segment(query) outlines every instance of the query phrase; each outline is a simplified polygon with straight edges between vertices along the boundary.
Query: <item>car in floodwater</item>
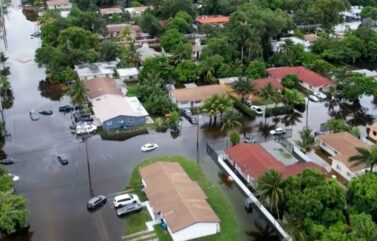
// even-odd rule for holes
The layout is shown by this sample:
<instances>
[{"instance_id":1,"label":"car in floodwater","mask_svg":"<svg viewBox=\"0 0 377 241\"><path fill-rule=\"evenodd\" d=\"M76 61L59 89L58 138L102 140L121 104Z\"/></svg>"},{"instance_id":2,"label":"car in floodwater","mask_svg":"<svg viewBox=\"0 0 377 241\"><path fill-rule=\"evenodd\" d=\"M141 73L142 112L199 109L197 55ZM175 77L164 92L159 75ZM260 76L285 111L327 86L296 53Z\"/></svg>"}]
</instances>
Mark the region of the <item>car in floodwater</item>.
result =
<instances>
[{"instance_id":1,"label":"car in floodwater","mask_svg":"<svg viewBox=\"0 0 377 241\"><path fill-rule=\"evenodd\" d=\"M15 160L12 158L6 158L2 160L0 160L0 164L6 165L10 165L15 163Z\"/></svg>"},{"instance_id":2,"label":"car in floodwater","mask_svg":"<svg viewBox=\"0 0 377 241\"><path fill-rule=\"evenodd\" d=\"M101 207L105 205L107 201L106 197L103 195L100 195L96 196L90 199L87 203L87 209L90 210L94 210Z\"/></svg>"},{"instance_id":3,"label":"car in floodwater","mask_svg":"<svg viewBox=\"0 0 377 241\"><path fill-rule=\"evenodd\" d=\"M40 109L39 114L44 115L52 115L53 113L53 111L51 110L41 110Z\"/></svg>"},{"instance_id":4,"label":"car in floodwater","mask_svg":"<svg viewBox=\"0 0 377 241\"><path fill-rule=\"evenodd\" d=\"M158 145L155 143L148 143L146 144L141 147L141 151L144 152L149 152L154 150L158 148Z\"/></svg>"},{"instance_id":5,"label":"car in floodwater","mask_svg":"<svg viewBox=\"0 0 377 241\"><path fill-rule=\"evenodd\" d=\"M70 112L74 110L74 107L70 105L63 105L65 106L60 106L59 108L59 112Z\"/></svg>"},{"instance_id":6,"label":"car in floodwater","mask_svg":"<svg viewBox=\"0 0 377 241\"><path fill-rule=\"evenodd\" d=\"M67 165L69 162L67 158L63 158L61 155L57 155L57 157L58 161L62 164L60 165Z\"/></svg>"},{"instance_id":7,"label":"car in floodwater","mask_svg":"<svg viewBox=\"0 0 377 241\"><path fill-rule=\"evenodd\" d=\"M124 206L117 209L116 210L117 215L118 217L135 212L140 211L143 207L141 203L139 202L135 203L132 203Z\"/></svg>"},{"instance_id":8,"label":"car in floodwater","mask_svg":"<svg viewBox=\"0 0 377 241\"><path fill-rule=\"evenodd\" d=\"M38 112L34 110L30 110L29 115L32 121L35 121L39 120L40 116Z\"/></svg>"}]
</instances>

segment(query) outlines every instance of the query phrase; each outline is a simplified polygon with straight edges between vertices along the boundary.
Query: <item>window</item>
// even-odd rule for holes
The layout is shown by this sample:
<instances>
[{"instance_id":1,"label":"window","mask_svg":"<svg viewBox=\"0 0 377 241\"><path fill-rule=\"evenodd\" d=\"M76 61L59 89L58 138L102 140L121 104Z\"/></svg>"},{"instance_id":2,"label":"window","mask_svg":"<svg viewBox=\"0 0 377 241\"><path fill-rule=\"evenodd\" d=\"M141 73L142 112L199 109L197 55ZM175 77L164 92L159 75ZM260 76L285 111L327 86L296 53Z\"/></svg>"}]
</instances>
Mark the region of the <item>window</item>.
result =
<instances>
[{"instance_id":1,"label":"window","mask_svg":"<svg viewBox=\"0 0 377 241\"><path fill-rule=\"evenodd\" d=\"M337 163L336 168L336 169L341 170L341 168Z\"/></svg>"},{"instance_id":2,"label":"window","mask_svg":"<svg viewBox=\"0 0 377 241\"><path fill-rule=\"evenodd\" d=\"M129 121L130 122L134 122L134 118L129 118L128 122Z\"/></svg>"},{"instance_id":3,"label":"window","mask_svg":"<svg viewBox=\"0 0 377 241\"><path fill-rule=\"evenodd\" d=\"M124 122L123 118L122 120L118 120L119 125L120 124L123 124Z\"/></svg>"},{"instance_id":4,"label":"window","mask_svg":"<svg viewBox=\"0 0 377 241\"><path fill-rule=\"evenodd\" d=\"M112 121L108 121L107 120L106 125L112 125Z\"/></svg>"},{"instance_id":5,"label":"window","mask_svg":"<svg viewBox=\"0 0 377 241\"><path fill-rule=\"evenodd\" d=\"M377 132L375 131L373 131L373 135L377 135Z\"/></svg>"},{"instance_id":6,"label":"window","mask_svg":"<svg viewBox=\"0 0 377 241\"><path fill-rule=\"evenodd\" d=\"M181 101L180 103L184 105L188 104L188 101Z\"/></svg>"}]
</instances>

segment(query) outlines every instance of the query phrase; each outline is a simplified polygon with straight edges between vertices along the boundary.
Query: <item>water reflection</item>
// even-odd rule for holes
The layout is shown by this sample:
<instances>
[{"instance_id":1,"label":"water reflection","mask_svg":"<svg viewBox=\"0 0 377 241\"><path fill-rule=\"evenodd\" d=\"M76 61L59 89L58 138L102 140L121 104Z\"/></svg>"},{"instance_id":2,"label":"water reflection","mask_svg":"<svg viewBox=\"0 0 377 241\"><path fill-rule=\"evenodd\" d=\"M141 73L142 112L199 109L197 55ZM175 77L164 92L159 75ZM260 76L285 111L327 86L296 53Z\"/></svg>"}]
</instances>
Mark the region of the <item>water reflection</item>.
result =
<instances>
[{"instance_id":1,"label":"water reflection","mask_svg":"<svg viewBox=\"0 0 377 241\"><path fill-rule=\"evenodd\" d=\"M64 95L64 85L62 84L52 84L48 81L46 80L42 80L39 82L38 89L40 92L41 96L42 96L49 99L53 101L60 101L61 99Z\"/></svg>"},{"instance_id":2,"label":"water reflection","mask_svg":"<svg viewBox=\"0 0 377 241\"><path fill-rule=\"evenodd\" d=\"M1 105L2 103L2 108L5 109L10 109L13 105L14 101L14 97L13 92L11 89L8 89L4 95L3 94Z\"/></svg>"},{"instance_id":3,"label":"water reflection","mask_svg":"<svg viewBox=\"0 0 377 241\"><path fill-rule=\"evenodd\" d=\"M30 241L32 240L33 232L28 228L24 228L17 232L6 237L0 240L5 241Z\"/></svg>"},{"instance_id":4,"label":"water reflection","mask_svg":"<svg viewBox=\"0 0 377 241\"><path fill-rule=\"evenodd\" d=\"M295 125L298 123L300 123L302 118L302 114L300 112L294 111L290 113L289 113L282 118L282 122L284 123L286 127L290 126Z\"/></svg>"},{"instance_id":5,"label":"water reflection","mask_svg":"<svg viewBox=\"0 0 377 241\"><path fill-rule=\"evenodd\" d=\"M244 232L253 239L250 240L261 241L279 241L280 239L276 234L273 227L269 224L265 225L263 225L258 222L254 222L255 230L249 231Z\"/></svg>"}]
</instances>

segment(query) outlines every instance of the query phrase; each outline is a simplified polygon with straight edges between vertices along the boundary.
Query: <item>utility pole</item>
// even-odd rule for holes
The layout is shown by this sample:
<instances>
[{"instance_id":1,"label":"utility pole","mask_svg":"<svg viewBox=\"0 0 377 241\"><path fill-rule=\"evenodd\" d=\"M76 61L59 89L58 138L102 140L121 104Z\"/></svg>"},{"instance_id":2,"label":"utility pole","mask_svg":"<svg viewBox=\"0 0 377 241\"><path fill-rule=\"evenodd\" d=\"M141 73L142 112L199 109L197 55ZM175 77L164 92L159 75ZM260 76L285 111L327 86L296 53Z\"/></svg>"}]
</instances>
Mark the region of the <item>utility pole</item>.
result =
<instances>
[{"instance_id":1,"label":"utility pole","mask_svg":"<svg viewBox=\"0 0 377 241\"><path fill-rule=\"evenodd\" d=\"M199 165L199 136L200 120L200 114L198 114L198 117L197 130L196 136L197 138L196 137L197 141L196 139L197 145L196 150L197 154L196 152L197 156L197 162Z\"/></svg>"},{"instance_id":2,"label":"utility pole","mask_svg":"<svg viewBox=\"0 0 377 241\"><path fill-rule=\"evenodd\" d=\"M306 129L308 129L308 120L309 106L309 101L311 100L307 99L306 108Z\"/></svg>"},{"instance_id":3,"label":"utility pole","mask_svg":"<svg viewBox=\"0 0 377 241\"><path fill-rule=\"evenodd\" d=\"M85 143L86 158L87 164L88 176L89 182L89 186L90 196L92 197L94 196L94 192L92 186L91 174L90 167L90 162L88 148L87 139L88 141L89 136L86 136L86 134L84 134L85 136L84 135L83 139Z\"/></svg>"}]
</instances>

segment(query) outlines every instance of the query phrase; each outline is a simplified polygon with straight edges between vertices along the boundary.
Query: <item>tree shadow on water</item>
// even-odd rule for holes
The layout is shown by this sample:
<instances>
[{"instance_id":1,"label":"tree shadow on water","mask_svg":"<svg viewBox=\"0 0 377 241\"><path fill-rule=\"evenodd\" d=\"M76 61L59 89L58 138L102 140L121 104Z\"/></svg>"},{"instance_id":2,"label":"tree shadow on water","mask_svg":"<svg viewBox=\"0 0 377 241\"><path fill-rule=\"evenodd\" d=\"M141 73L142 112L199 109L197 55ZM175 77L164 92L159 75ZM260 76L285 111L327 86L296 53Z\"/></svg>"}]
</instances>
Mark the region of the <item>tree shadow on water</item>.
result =
<instances>
[{"instance_id":1,"label":"tree shadow on water","mask_svg":"<svg viewBox=\"0 0 377 241\"><path fill-rule=\"evenodd\" d=\"M64 90L63 92L64 85L62 84L52 84L48 81L46 80L42 80L39 82L38 89L40 92L41 96L49 99L53 101L60 101L60 100L64 95Z\"/></svg>"},{"instance_id":2,"label":"tree shadow on water","mask_svg":"<svg viewBox=\"0 0 377 241\"><path fill-rule=\"evenodd\" d=\"M255 229L251 231L245 231L246 235L252 238L249 240L258 241L280 241L280 239L278 235L276 233L273 227L269 224L264 225L258 222L254 222Z\"/></svg>"}]
</instances>

